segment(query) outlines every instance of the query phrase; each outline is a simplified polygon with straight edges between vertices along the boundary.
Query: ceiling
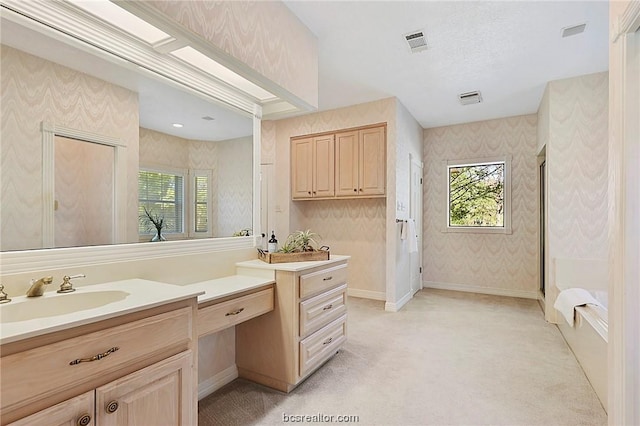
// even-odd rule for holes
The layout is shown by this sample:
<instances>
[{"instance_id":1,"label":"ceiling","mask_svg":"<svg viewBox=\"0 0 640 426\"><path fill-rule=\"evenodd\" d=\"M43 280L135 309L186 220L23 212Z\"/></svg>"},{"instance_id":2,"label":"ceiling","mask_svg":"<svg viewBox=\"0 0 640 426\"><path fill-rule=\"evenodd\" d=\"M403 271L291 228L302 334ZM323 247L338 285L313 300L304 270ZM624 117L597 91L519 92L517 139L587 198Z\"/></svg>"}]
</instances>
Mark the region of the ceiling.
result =
<instances>
[{"instance_id":1,"label":"ceiling","mask_svg":"<svg viewBox=\"0 0 640 426\"><path fill-rule=\"evenodd\" d=\"M547 82L570 77L608 70L608 1L471 1L467 2L453 1L285 1L286 5L318 37L319 59L319 110L326 110L395 96L425 128L533 113L537 111ZM415 54L410 52L403 35L417 30L424 30L429 48ZM483 103L463 106L459 103L458 94L476 90L482 93ZM586 32L566 38L561 38L561 28L586 23Z\"/></svg>"}]
</instances>

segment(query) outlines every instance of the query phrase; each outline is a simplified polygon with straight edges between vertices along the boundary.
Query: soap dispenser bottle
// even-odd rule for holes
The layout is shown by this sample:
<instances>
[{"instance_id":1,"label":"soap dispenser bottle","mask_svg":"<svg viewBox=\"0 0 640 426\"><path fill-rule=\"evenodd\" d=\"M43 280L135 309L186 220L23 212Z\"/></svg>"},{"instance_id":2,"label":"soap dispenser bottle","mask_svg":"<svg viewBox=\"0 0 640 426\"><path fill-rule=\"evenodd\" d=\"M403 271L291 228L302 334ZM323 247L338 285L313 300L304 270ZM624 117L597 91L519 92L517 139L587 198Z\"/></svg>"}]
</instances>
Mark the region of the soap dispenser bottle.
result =
<instances>
[{"instance_id":1,"label":"soap dispenser bottle","mask_svg":"<svg viewBox=\"0 0 640 426\"><path fill-rule=\"evenodd\" d=\"M277 247L277 243L278 243L273 230L272 231L271 238L269 239L268 244L268 251L269 253L273 253L277 252L278 248Z\"/></svg>"}]
</instances>

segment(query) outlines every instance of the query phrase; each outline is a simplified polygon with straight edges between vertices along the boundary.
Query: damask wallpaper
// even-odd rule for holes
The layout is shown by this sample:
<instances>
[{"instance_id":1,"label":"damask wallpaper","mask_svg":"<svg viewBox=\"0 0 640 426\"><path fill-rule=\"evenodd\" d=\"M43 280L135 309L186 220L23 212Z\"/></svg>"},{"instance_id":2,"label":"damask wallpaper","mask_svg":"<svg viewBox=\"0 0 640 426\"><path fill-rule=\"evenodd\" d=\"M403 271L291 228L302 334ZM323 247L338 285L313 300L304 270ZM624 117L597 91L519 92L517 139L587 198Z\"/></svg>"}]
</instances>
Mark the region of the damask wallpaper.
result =
<instances>
[{"instance_id":1,"label":"damask wallpaper","mask_svg":"<svg viewBox=\"0 0 640 426\"><path fill-rule=\"evenodd\" d=\"M1 126L2 140L0 145L1 177L0 250L15 250L42 247L42 143L41 122L46 121L55 124L117 138L127 146L127 172L129 176L137 176L138 162L138 99L136 93L7 46L1 45L0 87L1 105ZM127 186L128 217L137 218L137 179L130 179ZM127 237L129 241L137 241L137 220L127 221Z\"/></svg>"},{"instance_id":2,"label":"damask wallpaper","mask_svg":"<svg viewBox=\"0 0 640 426\"><path fill-rule=\"evenodd\" d=\"M546 280L547 284L546 314L547 320L556 321L556 315L552 307L558 292L555 280L555 259L593 259L605 261L608 257L608 114L608 73L605 72L549 82L538 113L539 124L538 147L545 146L547 177L547 262ZM602 282L602 290L606 290L607 282Z\"/></svg>"},{"instance_id":3,"label":"damask wallpaper","mask_svg":"<svg viewBox=\"0 0 640 426\"><path fill-rule=\"evenodd\" d=\"M198 141L185 139L140 127L140 164L147 167L162 167L181 170L210 170L212 178L211 182L213 221L210 225L213 235L219 237L228 237L238 230L252 227L253 173L253 141L252 136L222 141Z\"/></svg>"},{"instance_id":4,"label":"damask wallpaper","mask_svg":"<svg viewBox=\"0 0 640 426\"><path fill-rule=\"evenodd\" d=\"M534 114L430 129L424 130L424 216L423 220L424 280L426 286L533 298L537 297L538 279L538 203L536 150L537 146L537 118ZM447 209L446 198L446 161L470 159L505 155L512 155L512 234L445 233Z\"/></svg>"},{"instance_id":5,"label":"damask wallpaper","mask_svg":"<svg viewBox=\"0 0 640 426\"><path fill-rule=\"evenodd\" d=\"M387 258L387 220L395 220L395 194L396 98L389 98L378 101L276 121L263 121L262 126L262 152L275 157L276 175L276 232L282 239L291 231L311 229L322 236L322 243L330 246L333 253L353 256L349 264L349 288L352 295L386 300L387 263L395 261L395 256ZM336 200L314 201L291 201L290 184L290 137L387 122L387 199ZM393 175L392 186L389 179L389 174Z\"/></svg>"},{"instance_id":6,"label":"damask wallpaper","mask_svg":"<svg viewBox=\"0 0 640 426\"><path fill-rule=\"evenodd\" d=\"M301 21L281 2L185 1L173 0L149 1L148 4L194 33L199 35L227 54L247 65L256 72L256 78L267 78L302 100L314 108L318 106L318 58L317 39Z\"/></svg>"}]
</instances>

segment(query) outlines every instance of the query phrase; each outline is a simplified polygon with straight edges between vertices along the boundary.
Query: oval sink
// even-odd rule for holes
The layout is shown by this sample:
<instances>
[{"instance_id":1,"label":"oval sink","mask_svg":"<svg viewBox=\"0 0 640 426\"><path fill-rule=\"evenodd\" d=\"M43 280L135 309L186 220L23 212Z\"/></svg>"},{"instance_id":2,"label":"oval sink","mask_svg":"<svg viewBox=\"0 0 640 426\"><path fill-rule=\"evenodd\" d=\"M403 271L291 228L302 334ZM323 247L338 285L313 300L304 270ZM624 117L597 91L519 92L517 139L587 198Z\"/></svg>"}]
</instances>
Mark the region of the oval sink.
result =
<instances>
[{"instance_id":1,"label":"oval sink","mask_svg":"<svg viewBox=\"0 0 640 426\"><path fill-rule=\"evenodd\" d=\"M6 323L25 321L40 318L52 317L97 308L119 301L124 300L130 293L124 291L112 290L106 290L104 291L82 292L77 292L46 297L32 298L27 298L4 305L0 305L0 323Z\"/></svg>"}]
</instances>

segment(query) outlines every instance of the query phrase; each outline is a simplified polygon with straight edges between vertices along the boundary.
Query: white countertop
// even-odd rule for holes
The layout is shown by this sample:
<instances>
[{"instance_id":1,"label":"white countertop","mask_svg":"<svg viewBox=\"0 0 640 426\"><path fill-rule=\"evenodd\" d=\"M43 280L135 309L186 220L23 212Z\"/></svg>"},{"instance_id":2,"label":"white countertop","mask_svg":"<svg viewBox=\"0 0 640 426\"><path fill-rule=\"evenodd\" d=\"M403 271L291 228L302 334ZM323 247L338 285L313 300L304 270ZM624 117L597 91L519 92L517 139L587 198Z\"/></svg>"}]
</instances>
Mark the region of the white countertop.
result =
<instances>
[{"instance_id":1,"label":"white countertop","mask_svg":"<svg viewBox=\"0 0 640 426\"><path fill-rule=\"evenodd\" d=\"M198 303L208 302L258 288L270 284L275 283L274 279L240 275L235 275L209 280L183 286L189 288L195 291L205 292L198 297Z\"/></svg>"},{"instance_id":2,"label":"white countertop","mask_svg":"<svg viewBox=\"0 0 640 426\"><path fill-rule=\"evenodd\" d=\"M329 260L280 263L276 263L270 264L258 259L236 263L236 267L242 268L289 271L296 272L317 267L329 265L350 259L350 256L338 255L331 255Z\"/></svg>"},{"instance_id":3,"label":"white countertop","mask_svg":"<svg viewBox=\"0 0 640 426\"><path fill-rule=\"evenodd\" d=\"M32 337L96 322L122 315L201 295L203 291L196 287L175 285L140 279L130 279L108 283L77 287L74 293L61 294L51 291L45 292L43 296L32 298L24 296L14 297L10 303L0 305L0 345Z\"/></svg>"}]
</instances>

